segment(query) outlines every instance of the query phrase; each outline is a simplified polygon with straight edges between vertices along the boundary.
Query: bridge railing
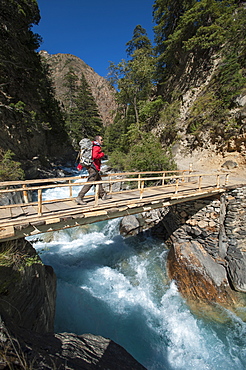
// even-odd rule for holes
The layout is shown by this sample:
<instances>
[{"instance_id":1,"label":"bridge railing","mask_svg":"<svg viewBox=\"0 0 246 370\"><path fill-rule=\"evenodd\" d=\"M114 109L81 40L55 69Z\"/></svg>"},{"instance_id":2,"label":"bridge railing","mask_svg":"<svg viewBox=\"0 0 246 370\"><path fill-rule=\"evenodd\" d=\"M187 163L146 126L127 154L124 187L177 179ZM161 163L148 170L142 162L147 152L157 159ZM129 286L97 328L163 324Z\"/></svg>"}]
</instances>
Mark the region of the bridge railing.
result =
<instances>
[{"instance_id":1,"label":"bridge railing","mask_svg":"<svg viewBox=\"0 0 246 370\"><path fill-rule=\"evenodd\" d=\"M109 193L113 193L113 184L118 183L125 183L134 184L132 191L139 190L139 199L143 198L145 189L151 189L147 186L150 182L152 187L166 187L171 185L174 189L174 194L178 193L180 186L186 182L195 184L196 191L201 191L203 187L210 186L217 188L228 184L229 173L194 174L191 170L182 170L180 171L151 171L139 172L117 173L112 173L102 176L106 180L98 181L90 181L85 184L95 185L95 206L97 206L99 201L99 184L105 185L109 185ZM19 203L20 206L27 203L38 206L38 214L42 216L42 207L45 203L57 201L62 201L73 198L73 187L82 186L86 183L74 182L80 179L85 179L89 176L76 176L72 177L45 179L0 182L0 194L22 192L24 203ZM43 191L53 188L58 188L60 187L67 187L69 191L69 198L43 200ZM37 201L32 201L28 195L30 193L37 192ZM0 206L0 208L4 207L4 208L16 206L16 204L10 204L8 205ZM205 179L209 179L209 180L206 185ZM117 190L114 194L122 192ZM211 180L212 176L214 179L212 183ZM223 185L222 182L223 177L224 178Z\"/></svg>"}]
</instances>

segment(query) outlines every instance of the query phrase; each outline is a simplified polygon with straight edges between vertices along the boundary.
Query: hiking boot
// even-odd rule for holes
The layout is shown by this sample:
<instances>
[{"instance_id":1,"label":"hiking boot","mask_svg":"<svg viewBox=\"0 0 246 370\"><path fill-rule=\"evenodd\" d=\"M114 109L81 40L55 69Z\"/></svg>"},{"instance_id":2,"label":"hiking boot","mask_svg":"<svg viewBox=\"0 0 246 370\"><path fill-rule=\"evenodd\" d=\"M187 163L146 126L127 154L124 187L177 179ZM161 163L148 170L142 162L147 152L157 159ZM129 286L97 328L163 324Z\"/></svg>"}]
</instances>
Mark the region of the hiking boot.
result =
<instances>
[{"instance_id":1,"label":"hiking boot","mask_svg":"<svg viewBox=\"0 0 246 370\"><path fill-rule=\"evenodd\" d=\"M112 199L112 195L111 195L105 193L102 197L101 199L104 200Z\"/></svg>"},{"instance_id":2,"label":"hiking boot","mask_svg":"<svg viewBox=\"0 0 246 370\"><path fill-rule=\"evenodd\" d=\"M77 198L76 196L75 201L78 205L87 205L87 204L82 198L78 197Z\"/></svg>"}]
</instances>

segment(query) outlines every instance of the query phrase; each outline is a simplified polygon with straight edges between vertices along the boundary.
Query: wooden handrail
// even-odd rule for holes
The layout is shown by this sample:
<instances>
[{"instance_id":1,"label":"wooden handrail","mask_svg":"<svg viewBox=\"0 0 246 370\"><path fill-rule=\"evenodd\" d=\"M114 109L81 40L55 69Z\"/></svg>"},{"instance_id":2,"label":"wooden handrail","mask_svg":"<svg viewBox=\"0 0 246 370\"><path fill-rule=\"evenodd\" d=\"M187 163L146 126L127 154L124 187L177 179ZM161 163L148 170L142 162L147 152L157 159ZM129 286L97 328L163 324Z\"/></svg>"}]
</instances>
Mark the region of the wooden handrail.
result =
<instances>
[{"instance_id":1,"label":"wooden handrail","mask_svg":"<svg viewBox=\"0 0 246 370\"><path fill-rule=\"evenodd\" d=\"M21 180L15 180L0 182L0 187L7 186L17 186L31 184L36 184L47 183L51 182L58 183L64 182L70 180L77 180L81 179L86 178L89 176L87 175L81 175L77 176L65 177L51 178L43 179ZM169 170L167 171L154 171L132 172L123 172L119 173L101 174L101 177L116 176L127 176L149 174L155 173L154 174L172 173L189 172L189 170Z\"/></svg>"},{"instance_id":2,"label":"wooden handrail","mask_svg":"<svg viewBox=\"0 0 246 370\"><path fill-rule=\"evenodd\" d=\"M59 187L74 187L83 185L84 184L80 182L78 183L71 182L69 183L57 184L40 186L36 186L26 187L25 190L28 191L35 191L39 189L47 189ZM101 184L105 184L121 182L135 182L139 181L139 178L122 178L120 179L109 179L105 180L97 181L86 182L86 184L92 185ZM181 175L165 176L165 180L179 179L188 178L196 178L198 175L196 174L192 174L190 175ZM23 188L12 188L10 189L0 189L0 192L1 193L7 193L23 191ZM225 173L209 173L204 174L198 174L202 177L207 176L215 176L220 175L224 176L228 175L229 177L229 174ZM141 178L141 180L148 181L159 181L163 179L163 177L147 177L145 178ZM3 183L0 182L0 188L2 188L1 187ZM68 178L71 179L77 179L77 177L73 177L75 178Z\"/></svg>"},{"instance_id":3,"label":"wooden handrail","mask_svg":"<svg viewBox=\"0 0 246 370\"><path fill-rule=\"evenodd\" d=\"M95 185L95 206L98 206L99 196L99 184L110 184L110 192L112 192L112 186L114 183L125 182L137 182L138 186L137 187L139 191L139 199L143 198L144 191L146 182L153 181L161 182L161 185L155 185L161 187L166 187L172 185L168 180L175 180L175 194L177 194L179 190L179 183L184 184L185 178L189 181L194 178L197 182L197 190L201 192L202 186L202 179L207 176L216 176L214 187L219 188L221 176L225 176L225 186L228 182L228 178L229 174L224 172L220 173L200 174L190 174L190 171L181 170L183 171L161 171L147 172L127 173L126 175L133 174L138 177L131 178L127 177L116 178L123 174L116 173L108 175L106 180L85 182L89 185ZM38 202L32 202L33 205L37 204L38 214L40 217L42 214L43 201L42 196L42 191L48 189L58 187L68 187L69 191L69 199L73 198L73 186L83 186L85 183L77 182L72 182L78 179L78 176L60 179L63 183L38 186L31 186L27 187L25 182L20 188L6 189L0 189L0 193L6 193L22 191L24 195L24 202L28 203L28 191L38 191ZM162 176L141 177L141 175L148 174L158 174ZM173 172L182 173L179 175L171 175L167 176L168 173L175 173ZM6 208L14 206L12 205L7 205L3 206L0 206L0 208ZM52 179L46 179L46 185L49 180L54 180ZM0 183L0 187L6 183ZM52 200L56 202L56 199Z\"/></svg>"}]
</instances>

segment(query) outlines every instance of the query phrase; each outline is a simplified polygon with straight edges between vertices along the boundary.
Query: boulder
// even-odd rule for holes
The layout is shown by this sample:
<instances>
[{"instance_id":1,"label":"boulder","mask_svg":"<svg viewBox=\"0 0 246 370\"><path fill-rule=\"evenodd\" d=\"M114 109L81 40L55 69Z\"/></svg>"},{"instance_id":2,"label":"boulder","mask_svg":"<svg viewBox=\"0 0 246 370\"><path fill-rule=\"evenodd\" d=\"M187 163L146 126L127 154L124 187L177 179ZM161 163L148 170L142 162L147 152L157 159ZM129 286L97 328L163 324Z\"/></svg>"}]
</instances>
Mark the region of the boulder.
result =
<instances>
[{"instance_id":1,"label":"boulder","mask_svg":"<svg viewBox=\"0 0 246 370\"><path fill-rule=\"evenodd\" d=\"M53 331L56 301L56 277L52 267L44 265L41 261L35 250L29 242L23 239L0 243L1 262L0 271L0 313L6 317L15 325L20 325L24 328L41 333L45 333Z\"/></svg>"},{"instance_id":2,"label":"boulder","mask_svg":"<svg viewBox=\"0 0 246 370\"><path fill-rule=\"evenodd\" d=\"M234 289L241 292L246 292L246 273L245 275L246 267L246 252L243 251L236 247L231 245L228 249L226 258L227 262L227 269L230 281Z\"/></svg>"},{"instance_id":3,"label":"boulder","mask_svg":"<svg viewBox=\"0 0 246 370\"><path fill-rule=\"evenodd\" d=\"M120 223L120 232L123 236L136 235L139 233L140 224L136 216L132 215L128 215L128 216L123 217Z\"/></svg>"},{"instance_id":4,"label":"boulder","mask_svg":"<svg viewBox=\"0 0 246 370\"><path fill-rule=\"evenodd\" d=\"M13 335L11 325L7 327L4 321L0 319L0 327L1 331L0 344L0 368L10 369L44 369L49 370L58 369L62 370L97 369L104 369L113 370L117 369L132 370L144 370L145 368L139 363L122 347L111 340L90 334L78 335L70 333L50 334L43 335L15 327Z\"/></svg>"},{"instance_id":5,"label":"boulder","mask_svg":"<svg viewBox=\"0 0 246 370\"><path fill-rule=\"evenodd\" d=\"M197 312L218 319L218 304L229 310L234 311L243 304L236 292L232 290L227 279L227 275L225 267L209 255L198 241L182 241L174 241L169 252L167 265L169 277L175 281L181 294L187 301L191 308ZM244 314L240 316L245 319Z\"/></svg>"},{"instance_id":6,"label":"boulder","mask_svg":"<svg viewBox=\"0 0 246 370\"><path fill-rule=\"evenodd\" d=\"M231 160L227 160L227 161L223 163L221 167L229 170L238 167L238 166L237 162Z\"/></svg>"}]
</instances>

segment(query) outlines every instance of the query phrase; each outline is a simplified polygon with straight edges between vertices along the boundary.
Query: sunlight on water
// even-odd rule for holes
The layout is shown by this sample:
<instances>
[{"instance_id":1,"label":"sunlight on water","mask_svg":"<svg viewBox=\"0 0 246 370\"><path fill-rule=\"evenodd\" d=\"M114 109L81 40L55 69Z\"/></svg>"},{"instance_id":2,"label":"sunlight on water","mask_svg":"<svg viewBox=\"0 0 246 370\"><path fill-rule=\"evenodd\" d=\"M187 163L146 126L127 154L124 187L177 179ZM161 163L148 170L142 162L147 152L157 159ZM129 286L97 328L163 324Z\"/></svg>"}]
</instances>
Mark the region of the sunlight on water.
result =
<instances>
[{"instance_id":1,"label":"sunlight on water","mask_svg":"<svg viewBox=\"0 0 246 370\"><path fill-rule=\"evenodd\" d=\"M167 250L163 243L146 237L132 237L125 239L118 234L119 219L89 225L54 233L52 241L48 243L37 241L34 245L45 264L52 265L58 278L57 295L57 304L55 330L59 332L91 333L109 338L121 345L149 370L165 369L174 370L236 369L241 370L246 369L246 324L230 312L228 324L205 321L193 315L178 292L175 283L168 280L165 268L166 264Z\"/></svg>"},{"instance_id":2,"label":"sunlight on water","mask_svg":"<svg viewBox=\"0 0 246 370\"><path fill-rule=\"evenodd\" d=\"M43 200L56 199L70 198L69 197L69 187L60 187L58 192L57 189L58 188L53 188L49 189L43 193ZM74 196L75 198L78 194L81 188L80 186L73 186L72 191L73 198ZM73 182L75 183L83 183L87 180L85 179L79 179L75 181ZM94 194L93 188L86 194L90 195Z\"/></svg>"}]
</instances>

